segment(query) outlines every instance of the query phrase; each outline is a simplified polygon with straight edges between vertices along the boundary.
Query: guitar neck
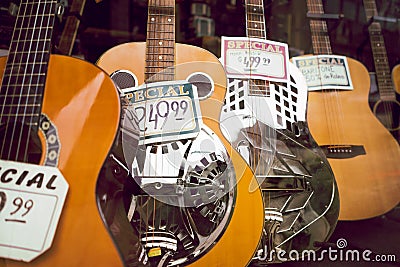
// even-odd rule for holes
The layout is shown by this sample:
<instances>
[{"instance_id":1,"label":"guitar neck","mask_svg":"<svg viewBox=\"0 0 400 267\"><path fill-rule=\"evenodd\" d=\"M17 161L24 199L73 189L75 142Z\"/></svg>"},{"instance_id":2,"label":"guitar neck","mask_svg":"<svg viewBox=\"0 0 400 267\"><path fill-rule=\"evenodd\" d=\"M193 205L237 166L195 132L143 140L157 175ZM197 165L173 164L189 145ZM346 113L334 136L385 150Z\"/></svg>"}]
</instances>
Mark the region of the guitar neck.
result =
<instances>
[{"instance_id":1,"label":"guitar neck","mask_svg":"<svg viewBox=\"0 0 400 267\"><path fill-rule=\"evenodd\" d=\"M376 75L379 94L380 98L384 100L395 100L396 98L395 92L393 88L393 84L391 78L391 74L386 50L383 36L380 23L372 21L368 28L374 63ZM378 15L378 13L376 5L375 0L363 0L367 21L370 21L373 17Z\"/></svg>"},{"instance_id":2,"label":"guitar neck","mask_svg":"<svg viewBox=\"0 0 400 267\"><path fill-rule=\"evenodd\" d=\"M247 37L254 38L266 39L266 27L264 11L263 2L262 0L246 0L245 2L246 20L246 27Z\"/></svg>"},{"instance_id":3,"label":"guitar neck","mask_svg":"<svg viewBox=\"0 0 400 267\"><path fill-rule=\"evenodd\" d=\"M147 31L146 50L145 80L153 82L160 81L168 81L173 80L175 76L173 67L175 63L175 0L149 0L148 11Z\"/></svg>"},{"instance_id":4,"label":"guitar neck","mask_svg":"<svg viewBox=\"0 0 400 267\"><path fill-rule=\"evenodd\" d=\"M0 98L3 103L2 121L7 120L14 119L22 121L26 124L36 126L38 125L41 109L41 105L35 103L40 103L43 96L48 66L48 62L50 57L51 43L57 0L45 0L38 2L34 2L27 0L22 0L20 4L18 13L10 45L9 53L2 82Z\"/></svg>"},{"instance_id":5,"label":"guitar neck","mask_svg":"<svg viewBox=\"0 0 400 267\"><path fill-rule=\"evenodd\" d=\"M74 0L69 11L71 15L67 17L63 31L61 35L60 41L58 46L58 50L62 53L66 55L71 55L76 38L80 23L80 20L78 16L82 16L86 0Z\"/></svg>"},{"instance_id":6,"label":"guitar neck","mask_svg":"<svg viewBox=\"0 0 400 267\"><path fill-rule=\"evenodd\" d=\"M314 54L320 55L324 54L327 55L331 55L332 53L331 45L326 21L322 20L310 19L310 26L312 41L312 43ZM321 0L307 0L308 13L315 14L324 14L323 4Z\"/></svg>"},{"instance_id":7,"label":"guitar neck","mask_svg":"<svg viewBox=\"0 0 400 267\"><path fill-rule=\"evenodd\" d=\"M257 38L267 40L266 30L265 15L264 11L263 0L245 0L246 28L247 37L252 38ZM248 79L251 81L249 85L249 94L256 96L265 96L269 95L269 82L262 80Z\"/></svg>"}]
</instances>

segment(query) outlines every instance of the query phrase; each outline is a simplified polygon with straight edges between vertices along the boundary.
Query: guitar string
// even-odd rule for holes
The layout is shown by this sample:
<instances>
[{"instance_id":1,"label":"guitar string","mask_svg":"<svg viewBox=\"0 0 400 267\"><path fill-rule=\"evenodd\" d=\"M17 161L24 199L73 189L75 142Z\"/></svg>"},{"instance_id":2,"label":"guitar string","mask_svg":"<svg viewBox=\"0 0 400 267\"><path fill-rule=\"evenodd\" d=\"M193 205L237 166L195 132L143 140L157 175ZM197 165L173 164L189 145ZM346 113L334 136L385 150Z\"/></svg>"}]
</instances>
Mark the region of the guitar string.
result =
<instances>
[{"instance_id":1,"label":"guitar string","mask_svg":"<svg viewBox=\"0 0 400 267\"><path fill-rule=\"evenodd\" d=\"M9 91L11 93L10 98L9 109L6 116L8 117L6 122L5 129L5 133L2 146L2 156L5 151L3 150L7 148L6 139L7 134L8 136L9 131L13 131L15 129L11 125L12 117L11 119L12 113L12 105L13 101L16 97L16 85L11 89L12 86L11 81L13 72L16 68L16 64L18 48L20 41L22 31L19 29L19 34L17 39L15 36L17 29L17 24L20 18L21 22L21 28L26 17L25 15L27 6L27 4L21 3L19 10L10 45L10 54L8 60L10 60L10 57L13 56L12 60L9 65L7 63L6 69L9 73L5 73L8 77L8 83L6 87L3 109L2 114L4 113L4 108L7 104L8 95ZM12 160L11 157L11 153L13 150L13 140L12 138L9 145L7 154L6 159ZM16 43L15 49L13 51L13 42ZM25 11L21 11L23 6L25 6ZM15 135L11 134L11 138Z\"/></svg>"},{"instance_id":2,"label":"guitar string","mask_svg":"<svg viewBox=\"0 0 400 267\"><path fill-rule=\"evenodd\" d=\"M322 47L321 45L323 41L323 36L320 32L324 27L323 23L318 23L322 21L312 20L310 20L310 25L312 41L313 50L316 55L322 54ZM333 110L329 110L330 105L329 104L329 92L322 88L321 92L323 96L325 117L327 121L328 139L329 139L328 144L333 144L332 138L333 134L331 128L328 126L332 125L329 114L333 114ZM317 3L315 3L311 0L312 1L307 1L308 8L310 12L315 13L319 13L316 7ZM323 80L319 79L319 86L322 86L322 81ZM319 70L319 62L317 66Z\"/></svg>"},{"instance_id":3,"label":"guitar string","mask_svg":"<svg viewBox=\"0 0 400 267\"><path fill-rule=\"evenodd\" d=\"M246 27L247 37L251 38L252 37L259 38L265 40L267 39L266 29L265 16L262 0L246 0L245 4L246 22ZM252 158L253 165L252 167L254 174L256 183L262 182L264 180L258 180L257 175L267 175L267 169L263 157L262 159L263 140L262 136L263 132L262 128L263 124L256 125L253 127L252 136L257 136L257 140L255 143L261 146L256 154L257 148L253 148ZM270 90L270 82L266 80L253 80L252 67L250 64L250 72L248 82L248 89L254 88L255 92L248 92L248 94L252 93L257 94L258 92L265 93L264 97L268 97L268 90ZM268 192L267 197L263 196L262 187L261 189L262 184L258 184L262 197L264 210L266 207L271 208L271 192ZM262 112L263 107L259 107L258 101L251 102L251 107L253 114L261 114L258 112ZM252 49L250 44L248 52L250 62ZM253 132L257 130L257 134ZM260 91L259 85L261 87Z\"/></svg>"},{"instance_id":4,"label":"guitar string","mask_svg":"<svg viewBox=\"0 0 400 267\"><path fill-rule=\"evenodd\" d=\"M30 96L31 84L32 75L35 68L35 60L33 60L32 67L32 72L29 77L27 72L28 70L27 66L29 62L30 55L34 54L34 57L36 57L36 53L32 51L33 43L34 41L32 36L28 42L28 50L22 50L27 52L26 63L21 61L25 59L23 57L23 52L21 55L20 66L24 66L25 63L24 73L23 78L21 94L18 101L18 110L22 105L23 110L23 114L21 124L22 126L25 125L25 121L27 114L27 103ZM41 2L39 0L37 6L31 5L31 12L27 15L29 15L29 23L27 24L27 28L25 34L24 40L24 44L26 44L28 32L31 27L31 23L32 17L34 21L32 27L32 32L35 31L38 24L38 20L40 7ZM16 152L15 160L17 160L19 155L21 143L22 143L23 133L22 128L19 132L18 141ZM22 104L24 92L24 84L27 90L25 100L25 105ZM28 145L25 145L25 151L23 152L23 156L24 160L28 160L26 159ZM31 127L28 127L27 144L29 143L30 137ZM14 124L13 135L14 137L16 131L18 134L17 128L17 124ZM37 14L33 14L35 7L37 8L36 13ZM31 81L25 81L26 78ZM19 112L16 113L19 115Z\"/></svg>"},{"instance_id":5,"label":"guitar string","mask_svg":"<svg viewBox=\"0 0 400 267\"><path fill-rule=\"evenodd\" d=\"M144 83L147 85L149 77L149 73L146 71L150 71L150 69L149 65L152 59L150 55L150 51L149 45L146 45L146 60L147 58L146 65L146 70ZM149 205L147 206L146 223L146 227L145 234L146 238L145 247L148 247L149 237L150 228L151 222L150 223ZM151 32L150 33L151 21L151 16L150 12L151 4L151 0L149 0L148 5L148 21L147 28L148 26L147 32L148 36L147 40L147 44L150 42ZM146 139L146 135L147 113L147 98L144 103L144 118L143 137L144 142ZM149 194L147 203L151 204L152 195L151 197ZM150 175L151 165L152 164L149 164L148 169L149 176ZM148 150L146 144L143 145L146 149L146 155ZM154 216L154 209L151 215ZM149 158L150 162L151 163L151 158L150 160Z\"/></svg>"},{"instance_id":6,"label":"guitar string","mask_svg":"<svg viewBox=\"0 0 400 267\"><path fill-rule=\"evenodd\" d=\"M247 22L247 26L246 28L248 37L254 37L266 40L264 13L262 0L258 0L254 1L248 0L248 4L246 6ZM253 155L254 170L254 174L256 178L260 171L265 171L260 164L264 165L261 156L261 150L259 150L258 156L256 153L252 153ZM263 85L263 82L258 82L252 78L253 75L251 65L250 67L249 84L250 88L254 87L255 92L258 92L260 84ZM262 133L260 132L258 136L257 140L259 145L262 150ZM257 112L262 112L260 107L256 103L255 108L252 104L252 109L255 109L255 114L260 114ZM251 57L251 44L249 47L249 61ZM270 86L269 81L264 81L265 86ZM260 127L262 126L261 124L254 128L261 131ZM249 5L255 6L252 11L249 9L253 8ZM270 207L270 201L268 201L267 206ZM268 200L270 199L270 193L268 193ZM254 30L257 34L251 34ZM267 173L262 173L263 176ZM258 182L258 179L255 180ZM253 25L250 24L253 23Z\"/></svg>"},{"instance_id":7,"label":"guitar string","mask_svg":"<svg viewBox=\"0 0 400 267\"><path fill-rule=\"evenodd\" d=\"M13 149L13 143L11 139L11 144L9 144L7 156L3 154L6 153L5 149L7 148L6 139L8 131L9 133L10 124L12 120L11 116L12 116L11 111L13 100L16 96L16 85L12 90L11 87L12 75L15 68L17 57L17 53L20 41L22 31L19 30L17 38L16 34L18 29L18 22L21 21L21 26L22 26L26 16L24 14L26 13L27 3L21 3L18 12L17 18L11 39L9 53L6 66L4 75L8 76L8 80L7 84L4 84L4 76L3 78L3 82L1 90L4 90L4 98L2 107L2 111L0 115L3 121L3 116L5 107L8 106L9 110L6 115L5 127L4 132L4 137L2 141L1 154L5 156L7 160L11 158L10 154ZM6 99L10 99L10 103L8 104ZM14 43L16 44L14 50L13 47ZM23 6L25 8L23 11ZM9 93L11 94L9 97Z\"/></svg>"},{"instance_id":8,"label":"guitar string","mask_svg":"<svg viewBox=\"0 0 400 267\"><path fill-rule=\"evenodd\" d=\"M34 32L38 22L39 11L39 7L41 3L40 0L38 1L37 6L31 3L31 12L28 14L24 14L29 16L27 27L23 41L24 47L23 51L27 51L27 56L26 61L28 62L23 62L23 52L20 56L19 66L24 68L23 78L21 84L22 90L20 90L20 96L18 100L18 110L22 106L23 110L23 115L21 119L21 128L18 132L17 126L17 122L13 124L12 137L17 136L18 143L15 152L15 160L17 160L20 152L20 148L22 143L23 133L23 127L25 124L27 113L27 103L30 96L29 92L31 89L31 84L25 80L28 76L28 70L29 56L33 54L32 49L34 40L31 37L28 42L28 49L26 50L25 46L27 43L27 34L32 27L32 32ZM23 106L22 101L24 93L24 87L25 85L27 90L25 100L25 106ZM23 153L24 161L27 161L26 154L27 156L28 145L25 146L25 150ZM27 140L27 144L28 144L30 139L31 125L29 125L28 129ZM21 116L18 111L16 120ZM34 7L37 7L36 14L34 14ZM32 68L33 71L35 68L35 63L34 61ZM33 18L33 26L31 24ZM20 28L23 30L23 27ZM36 52L35 55L36 58ZM19 77L19 71L18 74Z\"/></svg>"},{"instance_id":9,"label":"guitar string","mask_svg":"<svg viewBox=\"0 0 400 267\"><path fill-rule=\"evenodd\" d=\"M55 9L56 1L52 0L49 3L45 0L43 4L43 9L42 14L37 15L41 18L37 39L36 48L33 48L34 54L34 60L35 64L32 68L29 84L31 88L33 84L33 77L35 73L35 68L38 64L37 74L41 74L47 72L46 66L47 66L50 54L51 37L55 13ZM34 99L33 104L40 103L41 108L41 101L40 101L43 97L45 80L42 85L36 84L34 87ZM37 130L39 130L39 115L40 109L36 109L36 114L31 115L29 125L34 125L35 116L37 116L36 123ZM27 160L28 157L28 147L27 145L24 156ZM44 28L44 32L43 47L40 46L42 41L41 36ZM30 133L32 131L32 127L28 127L28 137L31 136ZM26 109L29 105L29 98L26 98ZM42 86L42 91L41 89L40 95L38 94L40 86ZM37 60L38 53L42 56ZM46 79L41 76L37 79ZM37 31L35 28L33 32ZM38 8L38 12L41 10ZM47 14L47 8L49 9ZM46 47L47 44L50 47ZM32 90L29 88L29 92Z\"/></svg>"},{"instance_id":10,"label":"guitar string","mask_svg":"<svg viewBox=\"0 0 400 267\"><path fill-rule=\"evenodd\" d=\"M336 89L325 89L321 90L323 95L325 112L327 123L327 128L329 136L329 144L333 144L334 148L337 144L342 144L344 137L344 131L341 125L344 120L344 115L342 111L342 103L339 96L338 90ZM314 36L313 45L316 54L319 55L323 54L332 55L332 52L329 39L327 24L325 20L310 20L311 32ZM320 0L308 0L308 6L312 13L320 14L324 14L323 6ZM320 73L320 85L323 85L322 76ZM320 69L318 60L318 69Z\"/></svg>"}]
</instances>

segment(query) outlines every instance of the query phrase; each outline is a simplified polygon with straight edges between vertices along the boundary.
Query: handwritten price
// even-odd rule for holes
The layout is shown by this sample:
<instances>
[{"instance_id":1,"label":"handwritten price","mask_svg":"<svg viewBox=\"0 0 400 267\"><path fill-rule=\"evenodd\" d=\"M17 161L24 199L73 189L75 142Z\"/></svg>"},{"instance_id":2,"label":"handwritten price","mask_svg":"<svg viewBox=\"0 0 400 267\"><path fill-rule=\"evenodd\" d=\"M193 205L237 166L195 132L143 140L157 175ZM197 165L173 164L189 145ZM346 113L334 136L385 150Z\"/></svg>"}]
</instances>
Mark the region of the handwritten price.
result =
<instances>
[{"instance_id":1,"label":"handwritten price","mask_svg":"<svg viewBox=\"0 0 400 267\"><path fill-rule=\"evenodd\" d=\"M21 197L17 197L13 199L12 204L13 204L15 208L9 213L11 216L15 215L20 211L20 216L23 217L27 215L31 210L33 208L34 204L33 200L29 199L25 202ZM7 203L7 196L5 192L1 191L0 194L0 212L2 211ZM5 220L7 221L11 221L13 220L7 219ZM23 210L20 209L24 208L23 209Z\"/></svg>"},{"instance_id":2,"label":"handwritten price","mask_svg":"<svg viewBox=\"0 0 400 267\"><path fill-rule=\"evenodd\" d=\"M167 118L171 116L176 120L184 120L184 116L188 110L189 104L187 100L175 101L170 101L162 100L155 103L156 104L151 104L147 107L143 106L139 106L135 107L135 110L138 115L140 130L143 131L147 131L148 127L143 125L147 125L150 123L154 123L153 130L162 130ZM165 119L161 125L159 119ZM146 118L147 114L147 123L145 122Z\"/></svg>"},{"instance_id":3,"label":"handwritten price","mask_svg":"<svg viewBox=\"0 0 400 267\"><path fill-rule=\"evenodd\" d=\"M260 63L261 63L264 65L269 65L271 61L269 58L265 58L258 56L252 56L248 57L246 55L243 59L239 58L239 61L242 61L245 67L249 69L255 69L259 67Z\"/></svg>"}]
</instances>

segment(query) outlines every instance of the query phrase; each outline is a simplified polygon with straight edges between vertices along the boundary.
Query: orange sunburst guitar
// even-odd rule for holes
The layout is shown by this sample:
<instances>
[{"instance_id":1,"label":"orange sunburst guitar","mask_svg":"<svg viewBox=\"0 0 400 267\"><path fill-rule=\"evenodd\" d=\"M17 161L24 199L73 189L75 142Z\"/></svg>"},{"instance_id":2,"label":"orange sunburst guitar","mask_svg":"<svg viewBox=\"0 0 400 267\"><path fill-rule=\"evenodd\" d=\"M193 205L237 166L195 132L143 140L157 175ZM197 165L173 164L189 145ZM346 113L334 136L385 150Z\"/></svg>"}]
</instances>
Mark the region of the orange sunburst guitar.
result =
<instances>
[{"instance_id":1,"label":"orange sunburst guitar","mask_svg":"<svg viewBox=\"0 0 400 267\"><path fill-rule=\"evenodd\" d=\"M128 163L126 167L132 170L132 176L140 188L139 192L131 193L132 197L127 213L132 223L138 230L142 242L152 266L182 265L201 266L244 266L249 263L259 243L263 224L263 205L260 191L249 192L249 186L253 178L253 173L238 153L232 149L220 130L219 118L226 91L226 77L223 67L215 56L206 50L197 47L175 43L175 0L150 0L148 10L147 43L128 43L117 46L104 53L99 59L97 64L107 71L135 107L141 127L143 142L149 142L158 135L151 130L167 131L162 126L167 125L171 119L174 125L180 123L177 116L186 112L189 102L183 95L189 96L191 91L185 91L186 86L196 85L201 113L200 130L195 137L182 138L183 131L172 137L166 134L159 135L169 141L145 143L144 148L138 150L138 154L132 165ZM220 198L216 198L219 190L213 191L215 185L226 192ZM190 81L185 87L176 86L176 80ZM174 201L184 205L173 205ZM210 188L204 191L202 185Z\"/></svg>"},{"instance_id":2,"label":"orange sunburst guitar","mask_svg":"<svg viewBox=\"0 0 400 267\"><path fill-rule=\"evenodd\" d=\"M1 115L0 224L0 266L123 266L118 252L103 222L99 212L95 194L99 171L110 149L118 128L120 115L119 98L113 82L106 73L94 65L81 60L65 56L50 55L51 38L57 4L57 0L27 1L21 1L8 57L0 59L0 71L2 81L0 99Z\"/></svg>"},{"instance_id":3,"label":"orange sunburst guitar","mask_svg":"<svg viewBox=\"0 0 400 267\"><path fill-rule=\"evenodd\" d=\"M384 39L381 32L381 26L379 22L374 20L378 13L375 0L364 0L364 7L367 20L371 22L368 28L370 39L375 68L376 83L378 91L378 97L373 106L373 111L375 115L380 121L391 133L396 140L400 143L400 104L396 92L393 87L393 83L390 74L390 69Z\"/></svg>"},{"instance_id":4,"label":"orange sunburst guitar","mask_svg":"<svg viewBox=\"0 0 400 267\"><path fill-rule=\"evenodd\" d=\"M339 220L356 220L369 218L380 215L388 211L398 203L400 199L398 192L400 188L400 150L396 141L371 112L368 104L369 82L368 70L359 62L348 57L347 60L354 89L348 90L325 89L320 91L310 91L309 94L307 118L310 130L316 141L325 151L335 176L338 186L341 204ZM307 0L308 10L314 53L318 55L332 55L326 22L320 19L313 18L319 16L323 18L324 11L321 1Z\"/></svg>"}]
</instances>

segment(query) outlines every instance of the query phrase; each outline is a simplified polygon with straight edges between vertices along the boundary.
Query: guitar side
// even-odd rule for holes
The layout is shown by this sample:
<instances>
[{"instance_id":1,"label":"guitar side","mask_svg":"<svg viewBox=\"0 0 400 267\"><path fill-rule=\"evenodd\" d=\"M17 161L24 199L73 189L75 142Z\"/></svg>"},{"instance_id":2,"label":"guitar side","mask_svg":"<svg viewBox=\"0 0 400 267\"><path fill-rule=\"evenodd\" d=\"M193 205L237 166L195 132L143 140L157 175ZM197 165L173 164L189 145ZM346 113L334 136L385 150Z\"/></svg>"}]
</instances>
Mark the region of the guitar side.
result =
<instances>
[{"instance_id":1,"label":"guitar side","mask_svg":"<svg viewBox=\"0 0 400 267\"><path fill-rule=\"evenodd\" d=\"M216 57L208 51L198 47L176 43L176 53L175 58L177 79L186 79L191 73L200 72L209 74L214 81L214 92L209 98L200 101L203 122L214 131L222 141L231 157L239 180L236 187L237 195L235 200L233 214L222 236L210 250L197 260L190 265L192 266L246 266L250 261L258 245L262 231L264 214L262 197L260 191L249 192L249 186L253 178L253 173L239 154L235 151L224 137L220 129L219 118L225 95L227 82L224 70ZM127 43L112 48L100 57L97 64L110 74L118 70L129 70L135 74L140 84L144 82L145 64L144 60L146 43Z\"/></svg>"},{"instance_id":2,"label":"guitar side","mask_svg":"<svg viewBox=\"0 0 400 267\"><path fill-rule=\"evenodd\" d=\"M400 94L400 64L394 67L392 71L392 78L397 95L398 94Z\"/></svg>"},{"instance_id":3,"label":"guitar side","mask_svg":"<svg viewBox=\"0 0 400 267\"><path fill-rule=\"evenodd\" d=\"M368 97L370 85L370 81L367 69L359 62L351 58L347 58L354 87L352 91L335 91L309 92L308 109L307 117L310 130L316 141L320 145L334 145L338 144L355 145L362 145L367 153L352 158L328 159L334 173L338 186L341 203L341 207L339 215L339 220L357 220L369 218L384 214L398 204L400 200L398 193L400 189L400 165L398 164L400 157L399 145L373 114L368 105Z\"/></svg>"},{"instance_id":4,"label":"guitar side","mask_svg":"<svg viewBox=\"0 0 400 267\"><path fill-rule=\"evenodd\" d=\"M0 260L0 266L123 266L118 252L100 216L96 199L95 192L98 174L111 147L118 128L120 113L120 106L118 94L112 81L106 73L95 66L82 60L66 56L52 55L50 59L42 111L57 128L60 144L61 144L58 167L69 184L69 189L52 245L49 250L29 263L4 259ZM3 75L6 58L0 58L0 73ZM41 136L43 146L45 146L43 136Z\"/></svg>"}]
</instances>

